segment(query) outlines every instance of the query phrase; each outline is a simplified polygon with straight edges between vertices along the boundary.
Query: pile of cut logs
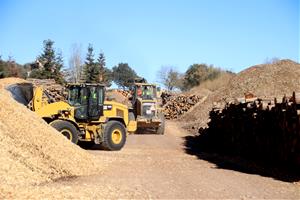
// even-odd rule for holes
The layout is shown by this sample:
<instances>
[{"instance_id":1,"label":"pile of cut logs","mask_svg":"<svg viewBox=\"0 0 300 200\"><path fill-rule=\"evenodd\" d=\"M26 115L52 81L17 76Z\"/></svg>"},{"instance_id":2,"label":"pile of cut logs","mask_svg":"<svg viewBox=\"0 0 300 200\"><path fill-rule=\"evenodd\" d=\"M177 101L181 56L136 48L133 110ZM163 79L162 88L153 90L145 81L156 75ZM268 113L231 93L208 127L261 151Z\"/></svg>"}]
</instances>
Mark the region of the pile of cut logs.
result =
<instances>
[{"instance_id":1,"label":"pile of cut logs","mask_svg":"<svg viewBox=\"0 0 300 200\"><path fill-rule=\"evenodd\" d=\"M172 96L175 96L168 92L162 92L161 96L162 104L163 105L164 105L170 100Z\"/></svg>"},{"instance_id":2,"label":"pile of cut logs","mask_svg":"<svg viewBox=\"0 0 300 200\"><path fill-rule=\"evenodd\" d=\"M253 159L270 163L284 163L285 165L300 166L300 94L294 93L291 97L284 96L283 98L253 98L249 99L245 98L235 102L229 103L223 109L216 105L210 113L210 117L209 128L201 132L199 136L199 141L202 140L202 147L204 146L218 152L233 154Z\"/></svg>"},{"instance_id":3,"label":"pile of cut logs","mask_svg":"<svg viewBox=\"0 0 300 200\"><path fill-rule=\"evenodd\" d=\"M166 103L163 107L163 112L165 116L166 119L176 119L181 115L188 111L192 107L202 99L199 96L195 95L189 95L191 96L183 95L176 95L174 96L170 96L166 97L169 99L165 100L163 99L163 103L165 101Z\"/></svg>"},{"instance_id":4,"label":"pile of cut logs","mask_svg":"<svg viewBox=\"0 0 300 200\"><path fill-rule=\"evenodd\" d=\"M42 86L44 90L44 94L48 99L49 97L50 102L62 101L66 99L65 88L61 85L56 83L54 79L27 79L27 81L31 82L33 85L35 87L40 86L38 87Z\"/></svg>"}]
</instances>

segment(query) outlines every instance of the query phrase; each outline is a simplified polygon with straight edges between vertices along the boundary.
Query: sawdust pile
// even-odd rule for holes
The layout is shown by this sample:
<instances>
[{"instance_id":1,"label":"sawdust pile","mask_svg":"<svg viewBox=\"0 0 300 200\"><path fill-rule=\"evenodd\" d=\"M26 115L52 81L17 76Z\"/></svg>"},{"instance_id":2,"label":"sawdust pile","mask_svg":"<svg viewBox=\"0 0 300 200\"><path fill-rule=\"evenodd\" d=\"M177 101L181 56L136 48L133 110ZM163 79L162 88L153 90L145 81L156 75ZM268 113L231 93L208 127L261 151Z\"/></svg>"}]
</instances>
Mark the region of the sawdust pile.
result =
<instances>
[{"instance_id":1,"label":"sawdust pile","mask_svg":"<svg viewBox=\"0 0 300 200\"><path fill-rule=\"evenodd\" d=\"M126 91L124 91L112 89L113 90L107 90L106 92L106 96L107 96L106 100L115 101L122 104L129 106L131 105L131 104L128 98L129 95L130 94ZM128 95L124 95L127 94L128 94Z\"/></svg>"},{"instance_id":2,"label":"sawdust pile","mask_svg":"<svg viewBox=\"0 0 300 200\"><path fill-rule=\"evenodd\" d=\"M268 97L283 97L285 94L290 95L294 91L300 91L300 64L290 60L280 60L270 64L263 64L250 67L242 71L235 76L225 85L214 92L208 95L207 99L201 104L196 106L193 111L184 115L179 119L185 123L183 127L192 132L196 133L200 127L207 127L207 123L209 122L209 112L212 108L214 102L218 102L225 103L231 101L236 98L243 97L245 93L251 93L261 98ZM193 94L198 94L195 90ZM199 95L201 92L199 89Z\"/></svg>"},{"instance_id":3,"label":"sawdust pile","mask_svg":"<svg viewBox=\"0 0 300 200\"><path fill-rule=\"evenodd\" d=\"M93 156L70 142L63 136L47 124L34 113L29 110L24 106L14 101L9 92L5 89L8 85L25 81L21 79L9 78L0 80L0 164L0 198L7 189L13 187L35 185L46 182L54 181L58 179L83 175L87 175L99 172L100 169Z\"/></svg>"}]
</instances>

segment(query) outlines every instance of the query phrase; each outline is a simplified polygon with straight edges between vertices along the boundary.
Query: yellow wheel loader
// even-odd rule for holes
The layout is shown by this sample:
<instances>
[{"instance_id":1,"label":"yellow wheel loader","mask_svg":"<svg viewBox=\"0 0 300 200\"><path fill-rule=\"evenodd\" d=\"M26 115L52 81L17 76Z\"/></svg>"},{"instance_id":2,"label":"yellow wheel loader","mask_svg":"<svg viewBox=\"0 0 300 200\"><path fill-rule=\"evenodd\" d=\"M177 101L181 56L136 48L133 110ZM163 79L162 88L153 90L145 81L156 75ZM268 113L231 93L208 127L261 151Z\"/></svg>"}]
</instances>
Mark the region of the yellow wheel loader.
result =
<instances>
[{"instance_id":1,"label":"yellow wheel loader","mask_svg":"<svg viewBox=\"0 0 300 200\"><path fill-rule=\"evenodd\" d=\"M132 95L131 99L132 103L132 109L131 107L132 115L130 112L130 116L134 116L135 117L137 122L138 132L142 132L147 129L151 129L153 130L158 134L164 134L165 124L165 120L164 116L159 107L157 93L157 88L155 84L143 83L134 83L131 89L132 91Z\"/></svg>"},{"instance_id":2,"label":"yellow wheel loader","mask_svg":"<svg viewBox=\"0 0 300 200\"><path fill-rule=\"evenodd\" d=\"M113 101L105 101L105 89L104 85L96 84L71 84L67 85L67 101L50 102L46 91L44 91L42 87L33 88L32 84L28 83L11 85L8 89L17 101L27 106L53 127L63 134L68 139L74 143L77 143L78 141L90 143L100 144L103 149L108 150L119 150L125 145L127 134L136 131L137 125L135 120L129 120L129 112L127 106Z\"/></svg>"}]
</instances>

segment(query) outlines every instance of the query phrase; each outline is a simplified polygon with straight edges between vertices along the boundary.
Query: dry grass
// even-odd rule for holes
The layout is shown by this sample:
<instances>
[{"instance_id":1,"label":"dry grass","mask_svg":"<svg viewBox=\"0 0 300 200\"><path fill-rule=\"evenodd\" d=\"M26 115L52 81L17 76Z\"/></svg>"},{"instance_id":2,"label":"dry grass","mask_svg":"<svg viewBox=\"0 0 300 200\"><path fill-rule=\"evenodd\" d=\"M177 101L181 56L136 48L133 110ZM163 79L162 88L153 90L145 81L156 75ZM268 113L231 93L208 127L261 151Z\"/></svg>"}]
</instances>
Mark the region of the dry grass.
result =
<instances>
[{"instance_id":1,"label":"dry grass","mask_svg":"<svg viewBox=\"0 0 300 200\"><path fill-rule=\"evenodd\" d=\"M213 80L207 80L202 83L198 86L195 87L188 91L184 92L184 94L189 95L195 95L202 96L202 97L211 95L214 92L218 90L220 90L220 88L224 88L236 74L224 72L222 72L219 76L219 77Z\"/></svg>"},{"instance_id":2,"label":"dry grass","mask_svg":"<svg viewBox=\"0 0 300 200\"><path fill-rule=\"evenodd\" d=\"M236 75L234 74L233 74L225 72L221 72L221 73L216 79L212 80L207 80L202 83L198 86L194 88L191 89L192 93L198 91L200 90L198 89L207 89L213 92L217 90L225 85L227 85L231 79Z\"/></svg>"}]
</instances>

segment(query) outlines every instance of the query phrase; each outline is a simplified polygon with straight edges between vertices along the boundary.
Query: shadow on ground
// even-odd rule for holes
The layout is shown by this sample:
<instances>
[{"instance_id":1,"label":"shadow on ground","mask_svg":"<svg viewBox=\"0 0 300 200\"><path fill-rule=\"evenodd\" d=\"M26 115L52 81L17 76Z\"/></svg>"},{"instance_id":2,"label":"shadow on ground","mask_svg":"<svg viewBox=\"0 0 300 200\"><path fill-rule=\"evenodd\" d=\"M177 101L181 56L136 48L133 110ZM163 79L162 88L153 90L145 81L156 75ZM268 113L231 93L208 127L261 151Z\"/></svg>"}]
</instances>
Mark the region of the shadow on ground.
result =
<instances>
[{"instance_id":1,"label":"shadow on ground","mask_svg":"<svg viewBox=\"0 0 300 200\"><path fill-rule=\"evenodd\" d=\"M270 177L279 180L287 182L296 182L300 181L300 173L299 169L283 165L275 166L272 164L261 161L252 160L233 155L226 155L219 152L217 154L214 149L210 148L207 144L203 145L202 137L201 136L188 136L184 137L185 143L184 141L185 152L188 154L197 156L200 159L205 160L216 165L216 168L231 170L249 174L255 174L260 175L266 177Z\"/></svg>"},{"instance_id":2,"label":"shadow on ground","mask_svg":"<svg viewBox=\"0 0 300 200\"><path fill-rule=\"evenodd\" d=\"M102 145L96 144L93 142L80 142L79 140L78 144L82 149L89 150L105 150L100 146Z\"/></svg>"}]
</instances>

